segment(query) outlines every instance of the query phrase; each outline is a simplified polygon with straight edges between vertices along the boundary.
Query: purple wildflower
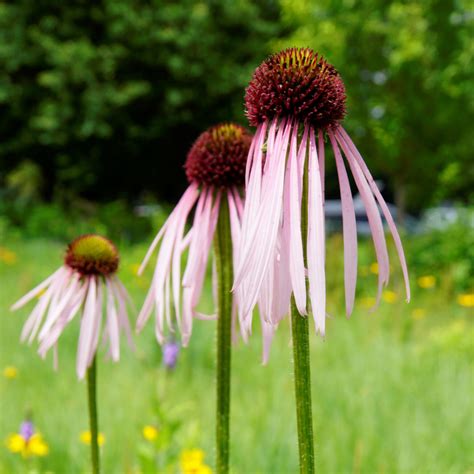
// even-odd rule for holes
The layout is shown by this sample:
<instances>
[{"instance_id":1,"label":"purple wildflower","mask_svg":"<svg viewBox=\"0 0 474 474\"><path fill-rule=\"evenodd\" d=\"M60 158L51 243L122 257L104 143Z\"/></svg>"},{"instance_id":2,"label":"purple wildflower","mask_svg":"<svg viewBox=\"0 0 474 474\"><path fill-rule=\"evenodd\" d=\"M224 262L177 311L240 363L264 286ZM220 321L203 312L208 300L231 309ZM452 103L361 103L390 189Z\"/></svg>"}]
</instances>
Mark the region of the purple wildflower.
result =
<instances>
[{"instance_id":1,"label":"purple wildflower","mask_svg":"<svg viewBox=\"0 0 474 474\"><path fill-rule=\"evenodd\" d=\"M163 353L163 365L168 369L174 369L176 365L180 350L180 347L178 343L174 341L171 341L164 344L162 349Z\"/></svg>"}]
</instances>

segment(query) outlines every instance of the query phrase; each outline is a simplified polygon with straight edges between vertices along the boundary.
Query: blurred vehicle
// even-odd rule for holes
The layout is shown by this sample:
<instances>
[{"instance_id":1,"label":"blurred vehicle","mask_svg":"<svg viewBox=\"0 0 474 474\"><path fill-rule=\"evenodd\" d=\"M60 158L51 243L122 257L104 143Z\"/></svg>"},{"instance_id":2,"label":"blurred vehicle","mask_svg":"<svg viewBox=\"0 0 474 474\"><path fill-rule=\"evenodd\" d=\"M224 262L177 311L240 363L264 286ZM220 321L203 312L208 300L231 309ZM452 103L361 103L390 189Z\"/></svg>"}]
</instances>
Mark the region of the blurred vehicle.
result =
<instances>
[{"instance_id":1,"label":"blurred vehicle","mask_svg":"<svg viewBox=\"0 0 474 474\"><path fill-rule=\"evenodd\" d=\"M326 232L329 234L342 232L342 205L340 200L325 200ZM363 236L370 236L371 234L367 216L363 202L359 194L355 194L353 198L354 209L356 217L357 234ZM408 234L415 234L421 231L420 221L415 217L405 213L402 227ZM400 226L398 209L394 204L387 202L387 206L395 222ZM388 225L383 216L380 206L378 206L382 219L385 231L388 231ZM380 181L376 181L377 186L381 192L385 185Z\"/></svg>"},{"instance_id":2,"label":"blurred vehicle","mask_svg":"<svg viewBox=\"0 0 474 474\"><path fill-rule=\"evenodd\" d=\"M446 203L436 207L426 209L422 215L420 224L422 232L428 232L434 230L444 230L451 226L456 224L464 226L468 229L474 229L474 208L470 207L455 206L453 203Z\"/></svg>"}]
</instances>

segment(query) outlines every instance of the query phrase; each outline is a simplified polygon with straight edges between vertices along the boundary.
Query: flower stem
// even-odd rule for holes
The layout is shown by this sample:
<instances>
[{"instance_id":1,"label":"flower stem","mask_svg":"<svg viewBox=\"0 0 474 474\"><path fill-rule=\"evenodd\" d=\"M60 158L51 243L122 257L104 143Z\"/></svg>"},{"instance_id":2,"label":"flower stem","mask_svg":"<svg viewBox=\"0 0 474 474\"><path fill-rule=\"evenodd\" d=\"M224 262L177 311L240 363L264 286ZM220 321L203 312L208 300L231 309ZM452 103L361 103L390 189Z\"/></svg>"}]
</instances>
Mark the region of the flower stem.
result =
<instances>
[{"instance_id":1,"label":"flower stem","mask_svg":"<svg viewBox=\"0 0 474 474\"><path fill-rule=\"evenodd\" d=\"M299 314L294 297L292 295L291 304L291 316L293 347L295 391L300 471L301 474L311 474L315 472L314 459L314 447L312 417L311 384L310 357L310 352L308 322L308 318ZM308 222L308 170L306 165L303 180L303 186L301 216L301 232L304 242L307 236ZM303 245L305 266L307 268L307 250L305 245ZM306 282L307 290L308 292L308 282Z\"/></svg>"},{"instance_id":2,"label":"flower stem","mask_svg":"<svg viewBox=\"0 0 474 474\"><path fill-rule=\"evenodd\" d=\"M99 474L100 470L98 439L98 424L97 407L96 384L96 356L94 356L91 366L88 368L87 373L88 399L91 442L91 451L92 473L95 474Z\"/></svg>"},{"instance_id":3,"label":"flower stem","mask_svg":"<svg viewBox=\"0 0 474 474\"><path fill-rule=\"evenodd\" d=\"M218 308L217 319L217 377L216 422L216 474L229 473L229 431L230 409L230 383L231 361L231 328L232 296L231 292L233 276L232 255L232 244L230 230L230 220L227 200L225 196L221 201L219 215L214 243L215 249L217 280L217 304Z\"/></svg>"}]
</instances>

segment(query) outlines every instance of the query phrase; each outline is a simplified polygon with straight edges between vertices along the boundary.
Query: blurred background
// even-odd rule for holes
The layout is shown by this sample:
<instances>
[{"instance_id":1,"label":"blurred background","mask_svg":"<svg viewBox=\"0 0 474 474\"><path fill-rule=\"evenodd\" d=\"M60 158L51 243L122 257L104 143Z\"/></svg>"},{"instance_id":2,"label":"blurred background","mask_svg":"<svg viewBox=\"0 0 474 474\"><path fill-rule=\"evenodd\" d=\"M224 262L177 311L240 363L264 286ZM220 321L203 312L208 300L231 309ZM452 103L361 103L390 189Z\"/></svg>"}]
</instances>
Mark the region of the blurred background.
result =
<instances>
[{"instance_id":1,"label":"blurred background","mask_svg":"<svg viewBox=\"0 0 474 474\"><path fill-rule=\"evenodd\" d=\"M189 146L206 127L229 119L247 126L243 105L245 89L255 68L271 53L290 46L309 46L323 54L339 70L348 91L348 114L344 124L380 185L403 231L414 296L410 306L403 302L401 274L397 266L377 316L368 313L375 291L377 269L362 212L358 219L361 251L358 290L358 312L349 323L343 318L339 190L332 158L327 159L328 262L330 311L334 317L324 342L314 336L316 424L322 440L319 455L321 472L473 472L474 409L472 400L474 343L474 169L473 4L467 0L207 0L114 0L65 2L20 0L0 3L0 311L1 330L0 361L2 365L0 438L15 430L30 410L50 444L50 456L33 461L38 470L81 472L87 464L77 435L86 425L84 388L74 380L75 328L71 328L71 347L63 349L60 375L17 342L24 316L7 314L10 304L59 265L65 244L80 233L99 232L116 240L123 255L122 275L139 307L149 283L150 273L140 279L134 274L150 240L187 185L182 168ZM104 368L103 404L117 403L125 413L105 416L105 462L110 472L151 472L178 458L180 448L202 446L212 466L213 325L198 324L197 334L172 375L161 364L161 354L149 327L136 355L126 353L121 364ZM288 328L280 328L269 368L259 367L259 338L236 349L236 403L247 404L234 421L241 434L235 441L236 472L292 472L296 467ZM0 447L0 472L18 472L24 460ZM149 441L139 430L149 422L167 435ZM163 415L163 390L177 403L179 414ZM74 420L49 410L61 406L80 414ZM144 388L135 396L137 370L144 374ZM189 383L195 398L189 400Z\"/></svg>"}]
</instances>

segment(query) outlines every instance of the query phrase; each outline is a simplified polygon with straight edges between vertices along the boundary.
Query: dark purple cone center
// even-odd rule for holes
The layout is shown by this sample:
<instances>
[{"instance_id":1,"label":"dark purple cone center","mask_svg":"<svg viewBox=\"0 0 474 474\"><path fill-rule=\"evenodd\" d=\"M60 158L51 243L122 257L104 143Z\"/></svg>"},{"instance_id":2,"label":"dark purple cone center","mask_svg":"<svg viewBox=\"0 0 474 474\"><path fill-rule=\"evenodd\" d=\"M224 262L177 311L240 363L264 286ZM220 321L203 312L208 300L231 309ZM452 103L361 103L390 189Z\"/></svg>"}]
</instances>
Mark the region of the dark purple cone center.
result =
<instances>
[{"instance_id":1,"label":"dark purple cone center","mask_svg":"<svg viewBox=\"0 0 474 474\"><path fill-rule=\"evenodd\" d=\"M198 184L219 187L229 187L242 185L244 181L246 163L252 137L249 131L238 125L230 123L224 123L211 128L201 134L190 149L184 167L189 182L197 182Z\"/></svg>"},{"instance_id":2,"label":"dark purple cone center","mask_svg":"<svg viewBox=\"0 0 474 474\"><path fill-rule=\"evenodd\" d=\"M247 116L251 125L255 126L274 117L283 117L290 116L319 128L325 129L334 125L344 118L346 112L345 105L346 97L344 85L341 78L335 68L322 57L309 48L289 48L279 53L272 55L257 68L250 83L246 90L245 102Z\"/></svg>"}]
</instances>

